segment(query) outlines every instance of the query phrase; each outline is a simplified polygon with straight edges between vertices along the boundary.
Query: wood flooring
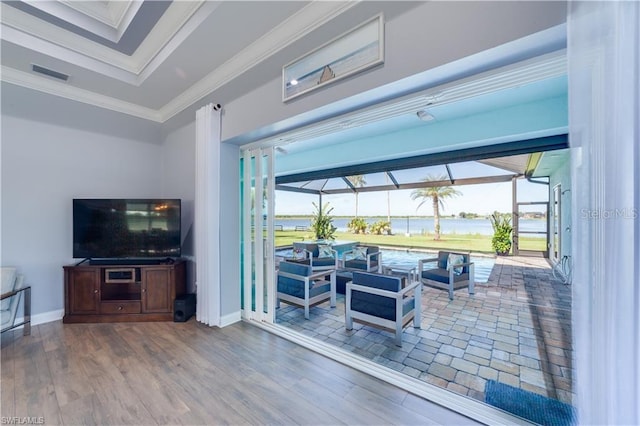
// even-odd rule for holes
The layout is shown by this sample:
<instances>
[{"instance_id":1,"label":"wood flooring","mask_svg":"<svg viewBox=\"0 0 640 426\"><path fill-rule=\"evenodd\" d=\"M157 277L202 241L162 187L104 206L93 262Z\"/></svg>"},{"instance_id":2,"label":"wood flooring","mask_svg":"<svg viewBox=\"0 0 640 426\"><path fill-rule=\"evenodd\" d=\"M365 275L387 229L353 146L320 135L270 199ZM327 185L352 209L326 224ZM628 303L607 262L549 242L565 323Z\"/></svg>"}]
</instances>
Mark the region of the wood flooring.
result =
<instances>
[{"instance_id":1,"label":"wood flooring","mask_svg":"<svg viewBox=\"0 0 640 426\"><path fill-rule=\"evenodd\" d=\"M476 424L471 420L246 323L238 323L222 329L207 327L193 320L185 323L162 322L152 323L64 324L60 321L34 326L31 336L22 336L20 330L2 334L1 365L1 414L3 424L12 421L51 424L80 425L178 424L193 425L295 424L316 425L360 424L372 425L393 424L427 425L434 424Z\"/></svg>"}]
</instances>

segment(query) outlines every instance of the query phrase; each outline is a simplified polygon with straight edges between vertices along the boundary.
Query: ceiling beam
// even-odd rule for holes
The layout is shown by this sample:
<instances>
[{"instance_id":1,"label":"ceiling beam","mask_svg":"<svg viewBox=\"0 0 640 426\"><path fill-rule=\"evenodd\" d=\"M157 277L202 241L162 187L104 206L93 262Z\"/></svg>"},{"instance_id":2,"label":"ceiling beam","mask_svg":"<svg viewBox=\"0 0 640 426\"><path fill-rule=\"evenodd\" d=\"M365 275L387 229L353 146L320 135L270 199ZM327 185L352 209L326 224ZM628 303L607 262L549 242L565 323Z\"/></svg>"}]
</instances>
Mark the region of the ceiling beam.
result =
<instances>
[{"instance_id":1,"label":"ceiling beam","mask_svg":"<svg viewBox=\"0 0 640 426\"><path fill-rule=\"evenodd\" d=\"M374 192L394 190L426 188L431 187L449 186L452 184L447 180L443 181L425 181L394 185L382 185L366 187L361 187L356 190L359 192ZM523 175L512 174L506 175L493 176L474 178L468 178L456 180L456 186L481 184L494 183L509 182L515 177L520 177ZM283 185L276 185L276 190L282 190L292 192L300 192L312 194L345 194L352 193L352 190L347 188L335 189L330 189L319 191L314 191L302 188Z\"/></svg>"},{"instance_id":2,"label":"ceiling beam","mask_svg":"<svg viewBox=\"0 0 640 426\"><path fill-rule=\"evenodd\" d=\"M389 178L393 183L396 188L399 189L400 185L393 174L391 172L387 171L386 173Z\"/></svg>"},{"instance_id":3,"label":"ceiling beam","mask_svg":"<svg viewBox=\"0 0 640 426\"><path fill-rule=\"evenodd\" d=\"M423 167L453 163L481 160L491 158L562 149L568 148L568 134L563 134L552 136L535 138L485 146L455 150L375 162L300 173L276 177L276 184L281 184L312 180L356 175Z\"/></svg>"}]
</instances>

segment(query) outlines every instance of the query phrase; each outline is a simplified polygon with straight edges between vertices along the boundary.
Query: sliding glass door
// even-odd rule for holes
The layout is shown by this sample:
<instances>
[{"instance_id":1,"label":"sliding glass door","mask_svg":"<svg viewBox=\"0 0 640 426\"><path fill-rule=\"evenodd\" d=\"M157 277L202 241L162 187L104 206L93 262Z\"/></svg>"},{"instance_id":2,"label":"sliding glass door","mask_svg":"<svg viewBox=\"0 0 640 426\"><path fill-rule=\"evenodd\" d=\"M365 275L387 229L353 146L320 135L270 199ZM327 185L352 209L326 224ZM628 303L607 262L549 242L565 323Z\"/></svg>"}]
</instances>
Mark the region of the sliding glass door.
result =
<instances>
[{"instance_id":1,"label":"sliding glass door","mask_svg":"<svg viewBox=\"0 0 640 426\"><path fill-rule=\"evenodd\" d=\"M243 318L269 322L274 322L275 313L275 279L274 228L273 224L274 210L274 185L273 148L258 149L243 150L241 160L241 209L242 213L241 244L241 259L242 275L241 284L242 312Z\"/></svg>"}]
</instances>

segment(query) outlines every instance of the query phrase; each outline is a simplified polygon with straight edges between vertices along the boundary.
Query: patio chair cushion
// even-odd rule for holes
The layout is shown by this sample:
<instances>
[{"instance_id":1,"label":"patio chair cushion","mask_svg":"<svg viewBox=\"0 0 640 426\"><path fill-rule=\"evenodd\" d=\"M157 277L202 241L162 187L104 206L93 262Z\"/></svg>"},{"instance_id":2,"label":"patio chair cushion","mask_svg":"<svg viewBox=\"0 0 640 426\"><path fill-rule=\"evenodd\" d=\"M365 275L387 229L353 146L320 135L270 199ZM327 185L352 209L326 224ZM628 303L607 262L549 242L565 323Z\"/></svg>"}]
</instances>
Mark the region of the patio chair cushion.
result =
<instances>
[{"instance_id":1,"label":"patio chair cushion","mask_svg":"<svg viewBox=\"0 0 640 426\"><path fill-rule=\"evenodd\" d=\"M335 258L331 257L319 257L313 259L313 265L314 267L323 266L331 266L335 265Z\"/></svg>"},{"instance_id":2,"label":"patio chair cushion","mask_svg":"<svg viewBox=\"0 0 640 426\"><path fill-rule=\"evenodd\" d=\"M439 250L438 255L437 267L442 269L446 269L449 255L449 252L444 251L440 251Z\"/></svg>"},{"instance_id":3,"label":"patio chair cushion","mask_svg":"<svg viewBox=\"0 0 640 426\"><path fill-rule=\"evenodd\" d=\"M278 275L277 290L295 297L304 298L304 280ZM284 261L286 262L281 262L279 268L281 272L285 272L305 277L311 275L312 271L310 266L294 262ZM310 287L309 296L312 297L330 291L330 281L319 280L317 281L310 281Z\"/></svg>"},{"instance_id":4,"label":"patio chair cushion","mask_svg":"<svg viewBox=\"0 0 640 426\"><path fill-rule=\"evenodd\" d=\"M310 252L312 257L318 257L319 255L319 248L317 243L312 243L294 242L293 245L294 249L305 249Z\"/></svg>"},{"instance_id":5,"label":"patio chair cushion","mask_svg":"<svg viewBox=\"0 0 640 426\"><path fill-rule=\"evenodd\" d=\"M349 260L345 261L345 268L356 269L360 269L366 271L367 269L367 264L366 260L354 259L353 260ZM377 261L371 260L370 265L371 263L371 267L376 267L377 270L378 263Z\"/></svg>"},{"instance_id":6,"label":"patio chair cushion","mask_svg":"<svg viewBox=\"0 0 640 426\"><path fill-rule=\"evenodd\" d=\"M304 276L309 276L312 272L310 266L304 264L298 261L292 261L286 260L288 261L280 262L279 267L279 271L286 272L292 274Z\"/></svg>"},{"instance_id":7,"label":"patio chair cushion","mask_svg":"<svg viewBox=\"0 0 640 426\"><path fill-rule=\"evenodd\" d=\"M439 269L434 269L422 271L421 277L424 279L427 279L443 283L449 283L449 272L445 269ZM459 275L454 274L454 282L463 281L469 279L469 274L470 273L466 272Z\"/></svg>"},{"instance_id":8,"label":"patio chair cushion","mask_svg":"<svg viewBox=\"0 0 640 426\"><path fill-rule=\"evenodd\" d=\"M331 246L322 244L318 246L318 258L334 258L334 253Z\"/></svg>"},{"instance_id":9,"label":"patio chair cushion","mask_svg":"<svg viewBox=\"0 0 640 426\"><path fill-rule=\"evenodd\" d=\"M457 275L461 275L463 272L463 267L455 267L455 265L460 265L464 263L464 256L459 254L450 253L448 257L448 260L447 267L453 267L454 274Z\"/></svg>"},{"instance_id":10,"label":"patio chair cushion","mask_svg":"<svg viewBox=\"0 0 640 426\"><path fill-rule=\"evenodd\" d=\"M355 290L352 290L351 310L360 312L388 320L395 321L396 317L395 306L395 300L391 298ZM393 277L377 274L353 272L353 283L356 284L389 291L398 292L402 287L402 279L398 277ZM410 312L414 308L415 302L413 297L408 297L403 302L402 316Z\"/></svg>"},{"instance_id":11,"label":"patio chair cushion","mask_svg":"<svg viewBox=\"0 0 640 426\"><path fill-rule=\"evenodd\" d=\"M366 246L362 246L360 247L354 247L353 250L353 259L356 260L366 260L366 257L368 248Z\"/></svg>"}]
</instances>

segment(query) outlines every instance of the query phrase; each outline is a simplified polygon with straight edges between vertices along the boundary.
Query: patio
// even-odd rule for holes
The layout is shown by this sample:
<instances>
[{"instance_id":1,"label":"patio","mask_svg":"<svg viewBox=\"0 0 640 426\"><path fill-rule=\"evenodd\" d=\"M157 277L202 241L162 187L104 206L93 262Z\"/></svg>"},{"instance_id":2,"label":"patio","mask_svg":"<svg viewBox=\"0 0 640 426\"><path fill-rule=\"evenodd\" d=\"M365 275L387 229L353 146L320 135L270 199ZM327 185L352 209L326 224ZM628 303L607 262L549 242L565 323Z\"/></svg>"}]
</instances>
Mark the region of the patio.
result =
<instances>
[{"instance_id":1,"label":"patio","mask_svg":"<svg viewBox=\"0 0 640 426\"><path fill-rule=\"evenodd\" d=\"M396 347L391 333L356 323L351 331L345 330L344 311L344 295L339 294L337 307L332 310L327 302L311 309L309 321L304 319L303 310L283 303L276 315L276 323L337 346L418 379L482 401L487 380L494 380L568 403L573 399L572 386L571 288L554 279L551 268L545 258L515 257L498 257L487 283L477 283L475 287L476 294L470 296L465 289L456 291L454 300L450 302L446 291L423 286L422 329L407 328L403 334L403 348Z\"/></svg>"}]
</instances>

